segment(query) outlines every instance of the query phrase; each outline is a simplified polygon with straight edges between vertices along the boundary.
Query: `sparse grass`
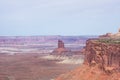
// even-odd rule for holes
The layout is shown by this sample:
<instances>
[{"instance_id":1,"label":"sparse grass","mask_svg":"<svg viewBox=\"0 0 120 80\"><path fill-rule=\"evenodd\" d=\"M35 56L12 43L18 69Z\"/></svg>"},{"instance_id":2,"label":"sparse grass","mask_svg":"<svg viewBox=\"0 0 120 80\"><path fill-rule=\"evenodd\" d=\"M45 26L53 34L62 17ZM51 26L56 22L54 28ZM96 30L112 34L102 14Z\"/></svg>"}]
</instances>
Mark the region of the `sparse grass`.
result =
<instances>
[{"instance_id":1,"label":"sparse grass","mask_svg":"<svg viewBox=\"0 0 120 80\"><path fill-rule=\"evenodd\" d=\"M109 38L108 39L104 38L102 39L97 40L100 42L112 44L120 44L120 38L115 39Z\"/></svg>"}]
</instances>

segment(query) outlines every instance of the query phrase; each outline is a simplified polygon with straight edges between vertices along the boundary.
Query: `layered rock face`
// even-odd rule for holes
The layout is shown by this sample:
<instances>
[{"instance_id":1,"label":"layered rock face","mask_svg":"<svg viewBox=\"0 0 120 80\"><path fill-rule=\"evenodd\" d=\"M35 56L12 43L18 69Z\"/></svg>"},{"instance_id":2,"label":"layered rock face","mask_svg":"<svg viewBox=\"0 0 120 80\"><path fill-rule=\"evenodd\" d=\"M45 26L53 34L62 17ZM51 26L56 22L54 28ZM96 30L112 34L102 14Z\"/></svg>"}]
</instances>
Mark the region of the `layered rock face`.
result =
<instances>
[{"instance_id":1,"label":"layered rock face","mask_svg":"<svg viewBox=\"0 0 120 80\"><path fill-rule=\"evenodd\" d=\"M120 44L107 43L101 42L97 39L93 40L92 39L90 40L91 39L87 40L86 44L85 61L84 63L89 65L91 66L93 64L99 64L102 69L106 71L106 70L110 69L108 70L119 70L120 66Z\"/></svg>"}]
</instances>

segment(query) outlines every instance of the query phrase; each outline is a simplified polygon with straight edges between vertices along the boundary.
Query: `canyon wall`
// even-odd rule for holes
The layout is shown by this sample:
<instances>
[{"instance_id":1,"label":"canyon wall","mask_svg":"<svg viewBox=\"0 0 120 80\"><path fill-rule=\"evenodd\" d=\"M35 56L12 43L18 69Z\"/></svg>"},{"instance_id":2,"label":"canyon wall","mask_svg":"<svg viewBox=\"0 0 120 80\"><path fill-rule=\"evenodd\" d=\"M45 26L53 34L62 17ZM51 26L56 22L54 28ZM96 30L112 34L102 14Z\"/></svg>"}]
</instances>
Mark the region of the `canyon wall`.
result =
<instances>
[{"instance_id":1,"label":"canyon wall","mask_svg":"<svg viewBox=\"0 0 120 80\"><path fill-rule=\"evenodd\" d=\"M118 70L120 67L120 44L112 43L106 41L106 42L102 40L102 41L98 39L90 39L86 41L85 54L85 59L84 63L89 65L92 66L92 65L99 64L100 68L104 70L109 70L107 69L112 70Z\"/></svg>"}]
</instances>

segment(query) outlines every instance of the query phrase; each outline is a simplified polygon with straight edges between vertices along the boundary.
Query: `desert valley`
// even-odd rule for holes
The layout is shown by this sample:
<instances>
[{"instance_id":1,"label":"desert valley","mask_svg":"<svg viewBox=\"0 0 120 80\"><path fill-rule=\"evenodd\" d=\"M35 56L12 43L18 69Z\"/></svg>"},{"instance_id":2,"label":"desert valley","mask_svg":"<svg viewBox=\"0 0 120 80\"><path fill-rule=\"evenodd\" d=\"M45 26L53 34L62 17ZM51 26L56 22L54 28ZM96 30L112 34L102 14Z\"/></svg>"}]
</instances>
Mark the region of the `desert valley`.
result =
<instances>
[{"instance_id":1,"label":"desert valley","mask_svg":"<svg viewBox=\"0 0 120 80\"><path fill-rule=\"evenodd\" d=\"M81 49L85 46L85 42L89 37L90 36L78 36L74 37L70 36L34 36L24 37L20 36L15 37L3 36L1 37L0 38L0 80L53 80L58 76L71 70L74 69L82 64L84 59L84 55L80 54ZM92 36L90 37L95 37L96 36Z\"/></svg>"},{"instance_id":2,"label":"desert valley","mask_svg":"<svg viewBox=\"0 0 120 80\"><path fill-rule=\"evenodd\" d=\"M89 80L120 80L120 30L117 34L108 33L104 35L96 36L38 36L34 37L36 36L16 37L9 37L3 36L5 37L0 37L0 80Z\"/></svg>"}]
</instances>

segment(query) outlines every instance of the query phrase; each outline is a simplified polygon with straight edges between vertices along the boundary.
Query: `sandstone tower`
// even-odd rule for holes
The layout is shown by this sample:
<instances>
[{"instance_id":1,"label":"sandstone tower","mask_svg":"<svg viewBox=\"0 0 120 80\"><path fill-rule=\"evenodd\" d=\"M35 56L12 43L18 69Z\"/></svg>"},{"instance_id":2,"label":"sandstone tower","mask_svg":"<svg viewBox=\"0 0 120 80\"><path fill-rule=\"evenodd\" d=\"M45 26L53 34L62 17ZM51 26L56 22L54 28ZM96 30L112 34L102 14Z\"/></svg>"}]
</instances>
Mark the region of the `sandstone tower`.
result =
<instances>
[{"instance_id":1,"label":"sandstone tower","mask_svg":"<svg viewBox=\"0 0 120 80\"><path fill-rule=\"evenodd\" d=\"M120 34L120 27L118 31Z\"/></svg>"},{"instance_id":2,"label":"sandstone tower","mask_svg":"<svg viewBox=\"0 0 120 80\"><path fill-rule=\"evenodd\" d=\"M64 43L62 40L58 40L58 47L57 48L53 50L52 54L58 55L59 54L65 54L71 51L72 50L69 50L65 48Z\"/></svg>"},{"instance_id":3,"label":"sandstone tower","mask_svg":"<svg viewBox=\"0 0 120 80\"><path fill-rule=\"evenodd\" d=\"M64 48L64 42L62 40L58 40L58 48Z\"/></svg>"}]
</instances>

